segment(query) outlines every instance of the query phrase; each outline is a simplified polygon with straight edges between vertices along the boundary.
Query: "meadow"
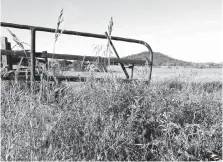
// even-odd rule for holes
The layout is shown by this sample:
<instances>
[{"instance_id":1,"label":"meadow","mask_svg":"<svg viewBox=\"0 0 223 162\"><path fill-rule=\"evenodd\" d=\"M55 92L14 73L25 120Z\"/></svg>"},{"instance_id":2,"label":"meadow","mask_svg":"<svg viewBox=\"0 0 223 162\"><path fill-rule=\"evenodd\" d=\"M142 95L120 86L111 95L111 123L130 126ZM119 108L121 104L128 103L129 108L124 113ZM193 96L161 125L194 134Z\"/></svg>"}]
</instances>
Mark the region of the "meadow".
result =
<instances>
[{"instance_id":1,"label":"meadow","mask_svg":"<svg viewBox=\"0 0 223 162\"><path fill-rule=\"evenodd\" d=\"M210 160L218 160L222 159L222 69L163 68L154 68L152 76L152 80L150 84L146 84L142 81L146 78L146 70L142 67L137 67L134 76L140 80L128 83L117 82L116 76L122 77L123 75L119 67L111 66L108 70L113 74L95 73L80 73L91 77L86 82L82 83L57 82L51 83L46 80L42 80L34 85L35 92L31 91L29 86L24 82L1 82L1 160L21 161L42 160L46 161L65 160L73 161L78 160L95 160L123 161L127 160L134 161L152 161L177 160L181 161ZM93 79L98 76L105 76L105 82L97 82ZM77 72L60 72L66 75L80 74Z\"/></svg>"}]
</instances>

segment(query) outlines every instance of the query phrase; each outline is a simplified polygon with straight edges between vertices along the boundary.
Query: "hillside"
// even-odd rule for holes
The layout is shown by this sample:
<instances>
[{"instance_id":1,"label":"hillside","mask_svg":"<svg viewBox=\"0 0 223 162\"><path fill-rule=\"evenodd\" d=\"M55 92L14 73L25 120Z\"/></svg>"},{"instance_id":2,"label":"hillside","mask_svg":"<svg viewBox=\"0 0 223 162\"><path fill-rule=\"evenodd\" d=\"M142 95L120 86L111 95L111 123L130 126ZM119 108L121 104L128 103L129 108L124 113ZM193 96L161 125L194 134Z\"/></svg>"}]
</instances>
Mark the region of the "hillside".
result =
<instances>
[{"instance_id":1,"label":"hillside","mask_svg":"<svg viewBox=\"0 0 223 162\"><path fill-rule=\"evenodd\" d=\"M222 64L210 63L198 63L188 62L172 58L164 54L158 52L154 52L153 65L156 66L184 66L188 67L203 68L213 68L213 67L217 68L222 67ZM145 60L145 56L147 56L149 55L148 52L141 52L141 53L130 55L122 58L128 59L141 60Z\"/></svg>"}]
</instances>

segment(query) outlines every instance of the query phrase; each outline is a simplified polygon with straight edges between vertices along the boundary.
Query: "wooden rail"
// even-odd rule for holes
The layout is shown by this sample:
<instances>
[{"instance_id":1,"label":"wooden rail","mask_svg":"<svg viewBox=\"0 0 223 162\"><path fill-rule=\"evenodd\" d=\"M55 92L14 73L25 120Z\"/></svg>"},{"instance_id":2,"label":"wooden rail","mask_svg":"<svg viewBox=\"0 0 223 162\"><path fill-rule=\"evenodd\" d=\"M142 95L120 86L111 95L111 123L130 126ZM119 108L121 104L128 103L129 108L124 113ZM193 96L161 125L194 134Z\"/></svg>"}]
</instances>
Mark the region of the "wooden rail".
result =
<instances>
[{"instance_id":1,"label":"wooden rail","mask_svg":"<svg viewBox=\"0 0 223 162\"><path fill-rule=\"evenodd\" d=\"M65 76L59 75L57 76L56 77L57 81L63 81L80 82L86 82L87 79L89 79L89 77L72 76ZM24 81L28 79L29 81L31 77L31 75L26 76L21 74L17 76L17 79L20 80L24 80ZM130 82L137 81L137 79L127 79L117 78L117 81L122 82L126 82L124 83ZM14 80L15 78L15 76L14 75L10 75L5 77L4 76L4 80ZM35 81L41 81L41 76L39 75L35 75ZM106 79L104 78L93 78L94 80L104 82L102 81L106 81ZM48 76L48 80L51 81L55 81L55 77L53 76ZM145 81L143 82L148 83L148 81Z\"/></svg>"},{"instance_id":2,"label":"wooden rail","mask_svg":"<svg viewBox=\"0 0 223 162\"><path fill-rule=\"evenodd\" d=\"M42 52L36 52L35 55L36 57L43 58L50 58L59 59L74 60L78 60L82 61L84 59L86 61L96 61L94 60L99 59L99 62L103 62L109 58L104 57L86 56L75 55L67 54L58 54ZM26 52L26 55L23 51L9 50L2 50L1 48L1 55L11 56L16 57L31 57L31 52ZM144 60L137 60L125 59L119 58L121 59L115 58L110 58L110 61L113 63L133 64L138 65L145 65L146 61Z\"/></svg>"}]
</instances>

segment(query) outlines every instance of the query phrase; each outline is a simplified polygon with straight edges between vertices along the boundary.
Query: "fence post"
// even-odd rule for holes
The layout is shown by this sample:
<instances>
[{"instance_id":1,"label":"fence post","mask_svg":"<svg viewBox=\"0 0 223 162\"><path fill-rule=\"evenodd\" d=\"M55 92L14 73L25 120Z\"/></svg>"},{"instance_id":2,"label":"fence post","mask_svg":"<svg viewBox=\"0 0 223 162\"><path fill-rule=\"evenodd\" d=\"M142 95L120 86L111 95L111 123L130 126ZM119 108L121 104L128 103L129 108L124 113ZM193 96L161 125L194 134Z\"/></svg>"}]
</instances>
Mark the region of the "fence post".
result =
<instances>
[{"instance_id":1,"label":"fence post","mask_svg":"<svg viewBox=\"0 0 223 162\"><path fill-rule=\"evenodd\" d=\"M42 52L46 54L46 57L44 58L46 69L47 71L48 69L48 64L47 51L44 51Z\"/></svg>"},{"instance_id":2,"label":"fence post","mask_svg":"<svg viewBox=\"0 0 223 162\"><path fill-rule=\"evenodd\" d=\"M12 58L11 56L1 55L1 67L7 67L6 70L7 71L13 70L12 69ZM11 43L9 42L8 41L7 37L1 37L1 49L7 50L11 50Z\"/></svg>"},{"instance_id":3,"label":"fence post","mask_svg":"<svg viewBox=\"0 0 223 162\"><path fill-rule=\"evenodd\" d=\"M13 69L13 65L12 56L7 56L8 62L8 70L12 70ZM7 50L13 50L11 48L11 44L9 41L7 44Z\"/></svg>"},{"instance_id":4,"label":"fence post","mask_svg":"<svg viewBox=\"0 0 223 162\"><path fill-rule=\"evenodd\" d=\"M35 60L36 62L35 57L35 41L36 33L35 28L30 28L31 32L31 75L30 79L31 83L31 88L33 88L33 83L35 80Z\"/></svg>"},{"instance_id":5,"label":"fence post","mask_svg":"<svg viewBox=\"0 0 223 162\"><path fill-rule=\"evenodd\" d=\"M132 64L131 69L131 79L133 79L134 66L134 64Z\"/></svg>"}]
</instances>

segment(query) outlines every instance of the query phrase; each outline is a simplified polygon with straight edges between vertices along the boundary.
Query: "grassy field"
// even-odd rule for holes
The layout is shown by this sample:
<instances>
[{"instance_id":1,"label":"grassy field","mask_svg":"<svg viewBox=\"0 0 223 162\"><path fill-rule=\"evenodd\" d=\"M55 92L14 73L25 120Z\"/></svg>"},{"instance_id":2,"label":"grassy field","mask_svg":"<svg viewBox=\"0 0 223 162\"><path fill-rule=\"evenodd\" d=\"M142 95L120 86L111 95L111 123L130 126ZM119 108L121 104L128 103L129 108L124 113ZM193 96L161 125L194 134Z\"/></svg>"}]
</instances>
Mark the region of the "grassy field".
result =
<instances>
[{"instance_id":1,"label":"grassy field","mask_svg":"<svg viewBox=\"0 0 223 162\"><path fill-rule=\"evenodd\" d=\"M207 82L218 81L222 81L222 69L220 68L215 68L197 69L193 68L173 67L169 68L167 67L164 67L160 68L153 68L152 77L152 81L161 81L167 79L173 79L173 78L177 79L181 81L192 82ZM109 65L108 70L109 73L94 73L93 75L96 77L116 77L125 78L125 76L120 66L110 66ZM143 67L137 66L139 67L135 67L134 72L134 78L141 79L147 79L148 75L147 74L147 70ZM68 72L64 71L63 74L66 75L74 75L91 76L91 73L87 72L80 72L70 71ZM131 70L127 68L128 73L131 74Z\"/></svg>"},{"instance_id":2,"label":"grassy field","mask_svg":"<svg viewBox=\"0 0 223 162\"><path fill-rule=\"evenodd\" d=\"M114 73L108 76L106 82L101 83L94 81L94 77L98 75L106 76L105 75L96 73L92 74L86 73L83 75L92 75L94 76L85 83L77 83L73 84L66 82L59 84L56 83L52 84L44 80L35 85L35 91L31 92L28 86L24 83L10 83L2 81L1 86L1 160L20 160L24 161L31 160L45 160L49 161L62 160L129 160L133 161L144 160L186 160L215 160L222 159L222 69L200 69L168 68L154 68L151 84L147 85L140 81L129 83L121 83L116 81L115 75L122 76L120 68L114 67L109 67L109 71ZM144 79L146 76L146 72L144 68L136 67L135 77ZM79 74L76 72L65 72L65 75Z\"/></svg>"}]
</instances>

